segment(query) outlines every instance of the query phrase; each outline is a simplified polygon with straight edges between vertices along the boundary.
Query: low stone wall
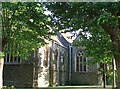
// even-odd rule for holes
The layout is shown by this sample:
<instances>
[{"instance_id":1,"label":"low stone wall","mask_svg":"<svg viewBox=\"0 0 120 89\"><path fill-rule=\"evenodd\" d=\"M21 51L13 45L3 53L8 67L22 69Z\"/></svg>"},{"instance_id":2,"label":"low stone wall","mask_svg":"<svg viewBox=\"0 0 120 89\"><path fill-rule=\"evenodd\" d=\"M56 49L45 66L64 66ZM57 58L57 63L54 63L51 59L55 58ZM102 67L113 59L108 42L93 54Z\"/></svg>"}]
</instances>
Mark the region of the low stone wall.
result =
<instances>
[{"instance_id":1,"label":"low stone wall","mask_svg":"<svg viewBox=\"0 0 120 89\"><path fill-rule=\"evenodd\" d=\"M72 75L71 81L71 85L98 85L98 75L96 73L92 72L73 72Z\"/></svg>"},{"instance_id":2,"label":"low stone wall","mask_svg":"<svg viewBox=\"0 0 120 89\"><path fill-rule=\"evenodd\" d=\"M4 77L3 75L4 82L4 86L8 86L23 87L32 87L33 85L33 65L31 64L19 64L13 65L15 64L11 65L13 64L6 64L8 65L4 65L4 72L3 73Z\"/></svg>"}]
</instances>

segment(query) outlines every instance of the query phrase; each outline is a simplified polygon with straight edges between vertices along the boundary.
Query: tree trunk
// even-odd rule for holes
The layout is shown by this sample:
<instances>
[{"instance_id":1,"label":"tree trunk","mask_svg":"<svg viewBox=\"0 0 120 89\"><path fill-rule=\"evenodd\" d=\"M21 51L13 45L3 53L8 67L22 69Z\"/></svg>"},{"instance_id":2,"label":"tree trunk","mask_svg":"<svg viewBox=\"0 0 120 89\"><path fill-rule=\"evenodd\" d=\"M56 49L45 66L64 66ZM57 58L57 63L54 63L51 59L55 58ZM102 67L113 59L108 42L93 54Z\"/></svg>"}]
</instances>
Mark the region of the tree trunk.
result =
<instances>
[{"instance_id":1,"label":"tree trunk","mask_svg":"<svg viewBox=\"0 0 120 89\"><path fill-rule=\"evenodd\" d=\"M104 30L108 33L112 42L113 48L112 47L114 57L115 59L116 65L117 77L117 81L116 85L117 89L120 89L120 36L119 38L120 28L119 27L115 28L114 29L109 26L105 24L102 25L102 26Z\"/></svg>"},{"instance_id":2,"label":"tree trunk","mask_svg":"<svg viewBox=\"0 0 120 89\"><path fill-rule=\"evenodd\" d=\"M120 47L119 49L120 43L119 34L118 33L120 32L115 31L117 32L113 32L113 35L112 33L111 38L113 45L114 50L113 51L114 55L113 53L115 60L116 65L117 79L117 84L116 82L117 86L116 84L117 89L120 89Z\"/></svg>"},{"instance_id":3,"label":"tree trunk","mask_svg":"<svg viewBox=\"0 0 120 89\"><path fill-rule=\"evenodd\" d=\"M105 74L106 69L106 65L107 64L103 63L103 88L106 88L106 72Z\"/></svg>"},{"instance_id":4,"label":"tree trunk","mask_svg":"<svg viewBox=\"0 0 120 89\"><path fill-rule=\"evenodd\" d=\"M120 89L120 58L115 60L116 62L116 66L117 78L117 84L116 82L117 86L116 84L117 89Z\"/></svg>"},{"instance_id":5,"label":"tree trunk","mask_svg":"<svg viewBox=\"0 0 120 89\"><path fill-rule=\"evenodd\" d=\"M4 58L0 58L0 89L2 89L3 85L3 68L4 62Z\"/></svg>"},{"instance_id":6,"label":"tree trunk","mask_svg":"<svg viewBox=\"0 0 120 89\"><path fill-rule=\"evenodd\" d=\"M112 88L114 89L116 86L116 80L115 67L115 61L116 60L112 59L112 67L113 75Z\"/></svg>"}]
</instances>

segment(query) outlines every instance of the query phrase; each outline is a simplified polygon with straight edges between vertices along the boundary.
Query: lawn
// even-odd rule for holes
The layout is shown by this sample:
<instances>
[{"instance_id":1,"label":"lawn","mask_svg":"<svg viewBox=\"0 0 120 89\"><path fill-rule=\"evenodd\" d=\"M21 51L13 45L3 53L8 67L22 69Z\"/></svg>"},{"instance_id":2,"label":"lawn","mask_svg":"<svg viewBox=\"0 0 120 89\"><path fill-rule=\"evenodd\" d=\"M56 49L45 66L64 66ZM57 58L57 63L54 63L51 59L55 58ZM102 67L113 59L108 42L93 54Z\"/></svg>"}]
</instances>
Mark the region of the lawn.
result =
<instances>
[{"instance_id":1,"label":"lawn","mask_svg":"<svg viewBox=\"0 0 120 89\"><path fill-rule=\"evenodd\" d=\"M108 88L96 87L61 87L57 88L39 88L42 89L113 89L109 87L110 88L106 87Z\"/></svg>"},{"instance_id":2,"label":"lawn","mask_svg":"<svg viewBox=\"0 0 120 89\"><path fill-rule=\"evenodd\" d=\"M60 87L52 87L44 88L46 87L40 88L16 88L19 89L111 89L113 88L109 87L104 88L99 86L64 86Z\"/></svg>"}]
</instances>

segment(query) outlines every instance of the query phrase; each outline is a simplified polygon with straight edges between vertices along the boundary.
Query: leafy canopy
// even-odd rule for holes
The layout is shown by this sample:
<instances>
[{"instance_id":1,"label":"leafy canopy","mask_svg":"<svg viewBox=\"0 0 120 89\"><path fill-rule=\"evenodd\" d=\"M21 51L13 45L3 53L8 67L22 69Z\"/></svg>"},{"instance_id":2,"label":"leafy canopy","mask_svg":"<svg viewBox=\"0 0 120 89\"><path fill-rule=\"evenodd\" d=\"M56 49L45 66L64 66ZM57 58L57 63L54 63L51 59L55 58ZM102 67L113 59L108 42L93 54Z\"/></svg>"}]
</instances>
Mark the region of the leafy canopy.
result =
<instances>
[{"instance_id":1,"label":"leafy canopy","mask_svg":"<svg viewBox=\"0 0 120 89\"><path fill-rule=\"evenodd\" d=\"M42 3L32 2L18 2L14 3L6 2L2 2L2 11L3 15L2 20L2 28L3 26L2 35L3 47L4 52L10 52L15 55L22 56L24 58L28 56L29 56L29 51L35 50L37 48L42 46L46 44L45 39L49 39L52 34L52 32L50 32L50 25L51 25L49 17L44 14L44 5Z\"/></svg>"},{"instance_id":2,"label":"leafy canopy","mask_svg":"<svg viewBox=\"0 0 120 89\"><path fill-rule=\"evenodd\" d=\"M107 59L112 59L115 52L114 48L112 46L112 41L109 34L109 31L112 29L113 30L119 27L120 23L119 22L119 18L120 2L105 2L101 3L97 2L61 2L57 2L55 3L47 3L47 7L51 12L52 13L51 16L52 19L54 24L60 28L58 29L68 29L70 30L65 30L65 32L68 31L73 31L81 29L79 36L79 42L75 41L74 44L77 45L84 47L84 49L86 56L90 56L94 58L96 60L93 62L99 62L97 61L106 62L110 61ZM104 29L104 27L109 27L110 29Z\"/></svg>"}]
</instances>

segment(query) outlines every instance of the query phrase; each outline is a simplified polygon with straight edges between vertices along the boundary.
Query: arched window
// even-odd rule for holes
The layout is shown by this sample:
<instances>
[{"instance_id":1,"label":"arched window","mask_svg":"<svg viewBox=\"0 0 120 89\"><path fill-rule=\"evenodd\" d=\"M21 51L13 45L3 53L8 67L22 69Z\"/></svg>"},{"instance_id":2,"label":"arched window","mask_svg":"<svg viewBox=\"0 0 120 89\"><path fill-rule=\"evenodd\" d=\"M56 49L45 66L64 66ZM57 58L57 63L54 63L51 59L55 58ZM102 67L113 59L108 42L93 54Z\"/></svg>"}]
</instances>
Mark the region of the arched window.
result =
<instances>
[{"instance_id":1,"label":"arched window","mask_svg":"<svg viewBox=\"0 0 120 89\"><path fill-rule=\"evenodd\" d=\"M87 70L87 66L86 61L87 63L87 57L84 57L83 55L83 51L79 51L76 55L76 72L86 72Z\"/></svg>"},{"instance_id":2,"label":"arched window","mask_svg":"<svg viewBox=\"0 0 120 89\"><path fill-rule=\"evenodd\" d=\"M58 50L56 48L54 55L54 64L58 65L57 64L58 54Z\"/></svg>"},{"instance_id":3,"label":"arched window","mask_svg":"<svg viewBox=\"0 0 120 89\"><path fill-rule=\"evenodd\" d=\"M43 63L44 67L48 67L48 48L49 47L45 46L44 51L44 58Z\"/></svg>"}]
</instances>

